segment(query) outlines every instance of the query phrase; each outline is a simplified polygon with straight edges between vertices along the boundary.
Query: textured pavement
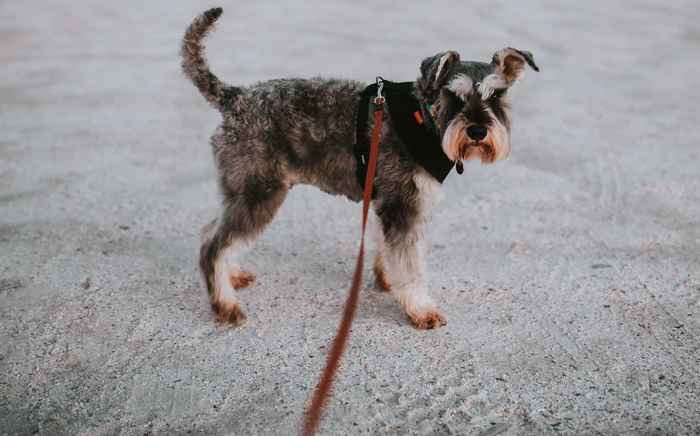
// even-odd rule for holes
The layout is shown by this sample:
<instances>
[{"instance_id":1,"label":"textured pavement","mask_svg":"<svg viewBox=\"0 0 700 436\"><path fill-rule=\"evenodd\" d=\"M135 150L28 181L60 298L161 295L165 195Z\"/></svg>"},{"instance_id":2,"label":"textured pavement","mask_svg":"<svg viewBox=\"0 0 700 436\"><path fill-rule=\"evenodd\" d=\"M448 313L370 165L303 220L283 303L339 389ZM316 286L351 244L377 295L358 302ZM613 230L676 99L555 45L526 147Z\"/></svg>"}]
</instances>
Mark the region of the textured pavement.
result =
<instances>
[{"instance_id":1,"label":"textured pavement","mask_svg":"<svg viewBox=\"0 0 700 436\"><path fill-rule=\"evenodd\" d=\"M508 45L532 51L543 72L529 72L513 90L513 150L510 159L493 166L467 165L463 176L449 176L429 236L430 284L450 323L437 331L415 331L388 295L375 292L368 267L361 307L320 434L699 434L700 430L700 92L700 10L695 1L652 1L403 3L312 0L296 7L287 2L228 2L207 50L214 72L235 85L276 77L325 75L370 81L378 74L394 80L413 80L421 58L446 49L458 50L464 59L489 60L494 51ZM208 139L220 118L179 72L179 39L193 17L213 4L200 1L56 2L0 2L0 434L295 434L338 321L351 275L359 234L360 206L309 187L295 188L245 264L258 274L258 285L240 292L248 323L237 329L215 324L196 267L199 228L218 212L216 186Z\"/></svg>"}]
</instances>

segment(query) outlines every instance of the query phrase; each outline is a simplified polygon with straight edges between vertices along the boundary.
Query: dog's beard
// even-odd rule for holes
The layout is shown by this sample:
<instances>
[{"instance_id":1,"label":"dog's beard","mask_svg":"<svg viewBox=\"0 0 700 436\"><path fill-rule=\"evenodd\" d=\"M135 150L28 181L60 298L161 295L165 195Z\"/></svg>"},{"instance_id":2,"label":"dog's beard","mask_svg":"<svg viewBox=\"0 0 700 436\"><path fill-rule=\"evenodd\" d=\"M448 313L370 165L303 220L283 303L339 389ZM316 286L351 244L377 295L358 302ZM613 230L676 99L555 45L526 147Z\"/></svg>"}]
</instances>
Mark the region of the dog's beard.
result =
<instances>
[{"instance_id":1,"label":"dog's beard","mask_svg":"<svg viewBox=\"0 0 700 436\"><path fill-rule=\"evenodd\" d=\"M442 143L443 150L450 160L456 161L461 160L465 161L478 158L484 163L491 163L506 158L510 152L509 133L505 126L493 116L492 121L486 137L479 142L468 137L467 130L470 124L464 119L460 117L450 122L443 136Z\"/></svg>"}]
</instances>

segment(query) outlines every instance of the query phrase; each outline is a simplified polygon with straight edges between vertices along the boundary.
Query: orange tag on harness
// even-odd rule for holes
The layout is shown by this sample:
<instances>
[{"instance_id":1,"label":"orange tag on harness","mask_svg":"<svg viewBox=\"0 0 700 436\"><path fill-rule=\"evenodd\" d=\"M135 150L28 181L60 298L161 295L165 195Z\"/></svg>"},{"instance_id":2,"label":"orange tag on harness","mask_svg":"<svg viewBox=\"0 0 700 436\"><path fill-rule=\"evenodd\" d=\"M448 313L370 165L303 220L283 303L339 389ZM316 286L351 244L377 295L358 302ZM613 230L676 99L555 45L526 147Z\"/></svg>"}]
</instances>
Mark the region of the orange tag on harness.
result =
<instances>
[{"instance_id":1,"label":"orange tag on harness","mask_svg":"<svg viewBox=\"0 0 700 436\"><path fill-rule=\"evenodd\" d=\"M415 111L413 114L414 117L418 123L419 124L423 124L424 122L424 120L420 111Z\"/></svg>"}]
</instances>

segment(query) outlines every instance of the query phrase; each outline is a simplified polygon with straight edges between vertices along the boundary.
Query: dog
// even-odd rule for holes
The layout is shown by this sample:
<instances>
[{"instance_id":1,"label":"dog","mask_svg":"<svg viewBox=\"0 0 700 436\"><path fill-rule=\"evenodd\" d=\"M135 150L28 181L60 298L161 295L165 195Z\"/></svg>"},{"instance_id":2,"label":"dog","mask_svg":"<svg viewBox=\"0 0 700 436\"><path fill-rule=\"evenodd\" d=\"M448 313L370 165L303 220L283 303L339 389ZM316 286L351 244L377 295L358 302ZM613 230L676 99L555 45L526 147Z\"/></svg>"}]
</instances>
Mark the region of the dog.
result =
<instances>
[{"instance_id":1,"label":"dog","mask_svg":"<svg viewBox=\"0 0 700 436\"><path fill-rule=\"evenodd\" d=\"M355 81L323 78L270 80L248 87L227 85L211 72L204 55L203 40L222 13L222 8L213 8L197 17L186 30L181 49L183 71L209 103L221 112L223 120L211 139L223 204L219 217L203 227L199 262L213 310L220 321L237 325L246 319L235 292L252 284L256 277L240 267L239 258L271 221L291 188L297 184L311 184L330 194L342 195L354 201L362 200L362 187L357 178L358 160L355 150L357 117L365 84ZM438 142L438 151L460 170L462 161L478 159L487 164L503 159L510 153L510 117L507 90L522 76L526 66L539 70L530 52L505 47L495 53L490 63L461 61L458 52L446 51L424 59L420 66L420 75L412 86L414 98L420 103L420 111L415 116L430 121L425 129L434 129ZM429 293L425 277L423 232L439 192L440 183L410 156L390 116L385 112L375 180L375 195L371 205L377 218L377 253L373 265L379 288L391 292L415 327L427 330L445 325L446 319ZM372 129L373 121L369 118L366 125Z\"/></svg>"}]
</instances>

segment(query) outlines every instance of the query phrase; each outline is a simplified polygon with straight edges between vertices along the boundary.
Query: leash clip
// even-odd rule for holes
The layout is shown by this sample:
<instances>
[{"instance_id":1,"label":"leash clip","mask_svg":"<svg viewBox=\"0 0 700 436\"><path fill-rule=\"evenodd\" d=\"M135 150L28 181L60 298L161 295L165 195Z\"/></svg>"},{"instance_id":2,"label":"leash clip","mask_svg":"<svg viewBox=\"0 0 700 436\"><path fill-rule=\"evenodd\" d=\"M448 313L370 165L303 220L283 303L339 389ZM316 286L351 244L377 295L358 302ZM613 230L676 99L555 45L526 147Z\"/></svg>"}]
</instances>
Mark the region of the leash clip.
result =
<instances>
[{"instance_id":1,"label":"leash clip","mask_svg":"<svg viewBox=\"0 0 700 436\"><path fill-rule=\"evenodd\" d=\"M382 77L377 75L376 79L377 89L377 95L374 100L373 102L374 104L379 106L384 104L386 100L384 96L382 94L384 85L384 81Z\"/></svg>"}]
</instances>

